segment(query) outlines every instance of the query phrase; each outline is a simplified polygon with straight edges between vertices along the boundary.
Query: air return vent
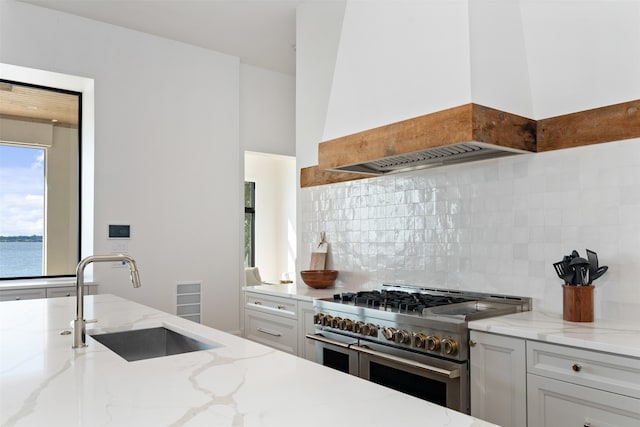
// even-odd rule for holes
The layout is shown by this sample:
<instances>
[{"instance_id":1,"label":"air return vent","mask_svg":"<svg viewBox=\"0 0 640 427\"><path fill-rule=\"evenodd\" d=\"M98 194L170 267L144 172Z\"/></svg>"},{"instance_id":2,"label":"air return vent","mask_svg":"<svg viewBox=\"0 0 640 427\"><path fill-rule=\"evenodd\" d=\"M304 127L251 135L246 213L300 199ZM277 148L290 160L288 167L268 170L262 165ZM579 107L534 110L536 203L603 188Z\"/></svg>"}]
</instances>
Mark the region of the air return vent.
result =
<instances>
[{"instance_id":1,"label":"air return vent","mask_svg":"<svg viewBox=\"0 0 640 427\"><path fill-rule=\"evenodd\" d=\"M199 323L201 323L201 282L189 283L177 283L176 312L177 316Z\"/></svg>"}]
</instances>

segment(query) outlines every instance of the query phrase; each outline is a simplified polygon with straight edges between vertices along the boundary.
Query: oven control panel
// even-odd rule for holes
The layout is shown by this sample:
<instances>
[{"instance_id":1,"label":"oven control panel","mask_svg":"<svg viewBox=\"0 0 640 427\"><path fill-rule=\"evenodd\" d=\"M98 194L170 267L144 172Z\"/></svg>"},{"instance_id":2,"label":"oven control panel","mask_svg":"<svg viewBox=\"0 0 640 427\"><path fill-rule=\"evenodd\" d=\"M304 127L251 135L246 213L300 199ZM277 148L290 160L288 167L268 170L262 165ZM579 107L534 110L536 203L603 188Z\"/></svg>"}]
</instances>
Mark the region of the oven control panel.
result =
<instances>
[{"instance_id":1,"label":"oven control panel","mask_svg":"<svg viewBox=\"0 0 640 427\"><path fill-rule=\"evenodd\" d=\"M406 348L425 353L435 354L449 358L461 359L466 357L466 351L462 351L459 344L461 337L457 335L439 331L427 331L415 326L384 324L389 322L375 319L356 320L333 313L317 312L314 316L314 324L323 329L330 329L334 332L342 333L346 335L360 337L381 343Z\"/></svg>"}]
</instances>

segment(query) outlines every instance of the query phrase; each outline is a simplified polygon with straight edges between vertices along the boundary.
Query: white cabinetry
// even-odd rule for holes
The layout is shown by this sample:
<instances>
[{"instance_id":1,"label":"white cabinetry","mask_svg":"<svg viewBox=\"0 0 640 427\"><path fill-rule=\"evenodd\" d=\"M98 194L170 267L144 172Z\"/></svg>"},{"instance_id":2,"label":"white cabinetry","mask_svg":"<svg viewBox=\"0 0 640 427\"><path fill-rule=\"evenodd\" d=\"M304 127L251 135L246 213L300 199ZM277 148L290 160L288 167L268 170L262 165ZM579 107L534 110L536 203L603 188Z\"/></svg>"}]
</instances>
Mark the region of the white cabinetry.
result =
<instances>
[{"instance_id":1,"label":"white cabinetry","mask_svg":"<svg viewBox=\"0 0 640 427\"><path fill-rule=\"evenodd\" d=\"M245 337L252 340L292 354L297 354L298 346L298 333L297 304L295 300L256 293L245 292Z\"/></svg>"},{"instance_id":2,"label":"white cabinetry","mask_svg":"<svg viewBox=\"0 0 640 427\"><path fill-rule=\"evenodd\" d=\"M314 310L312 302L293 299L249 291L244 292L244 337L272 347L313 361L315 357L315 348L314 343L306 339L306 334L316 331L313 321Z\"/></svg>"},{"instance_id":3,"label":"white cabinetry","mask_svg":"<svg viewBox=\"0 0 640 427\"><path fill-rule=\"evenodd\" d=\"M28 299L47 298L75 296L76 292L75 286L66 286L62 287L59 286L55 287L27 287L18 289L4 290L0 290L0 301L24 300ZM85 295L97 294L97 285L85 285Z\"/></svg>"},{"instance_id":4,"label":"white cabinetry","mask_svg":"<svg viewBox=\"0 0 640 427\"><path fill-rule=\"evenodd\" d=\"M470 331L470 363L471 385L470 389L471 403L471 415L505 427L512 426L516 427L525 426L527 417L526 406L527 397L526 390L525 340L475 331Z\"/></svg>"},{"instance_id":5,"label":"white cabinetry","mask_svg":"<svg viewBox=\"0 0 640 427\"><path fill-rule=\"evenodd\" d=\"M528 414L529 426L604 426L640 426L640 360L598 352L572 348L533 341L528 341L527 346L527 392L529 409Z\"/></svg>"},{"instance_id":6,"label":"white cabinetry","mask_svg":"<svg viewBox=\"0 0 640 427\"><path fill-rule=\"evenodd\" d=\"M473 343L470 356L471 400L471 415L504 426L553 427L565 426L590 427L613 427L640 426L640 359L518 338L470 330L470 339Z\"/></svg>"},{"instance_id":7,"label":"white cabinetry","mask_svg":"<svg viewBox=\"0 0 640 427\"><path fill-rule=\"evenodd\" d=\"M0 301L4 301L21 300L31 299L46 298L46 288L38 288L36 289L24 289L6 290L0 291Z\"/></svg>"}]
</instances>

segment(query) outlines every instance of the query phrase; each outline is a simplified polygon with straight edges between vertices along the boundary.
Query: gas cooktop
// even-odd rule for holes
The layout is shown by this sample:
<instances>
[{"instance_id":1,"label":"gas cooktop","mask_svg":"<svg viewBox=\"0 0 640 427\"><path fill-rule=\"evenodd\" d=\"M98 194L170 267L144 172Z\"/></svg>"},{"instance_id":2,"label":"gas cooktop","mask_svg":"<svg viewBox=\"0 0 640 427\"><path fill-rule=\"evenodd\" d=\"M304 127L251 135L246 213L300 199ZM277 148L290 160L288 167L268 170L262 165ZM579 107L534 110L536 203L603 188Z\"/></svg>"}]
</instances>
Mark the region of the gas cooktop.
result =
<instances>
[{"instance_id":1,"label":"gas cooktop","mask_svg":"<svg viewBox=\"0 0 640 427\"><path fill-rule=\"evenodd\" d=\"M526 298L451 290L421 288L389 284L383 284L381 290L374 290L355 292L344 292L322 300L330 303L365 308L370 310L390 312L409 316L428 317L439 316L459 318L464 321L503 314L500 312L513 310L515 305L520 306L519 310L528 310L530 300Z\"/></svg>"}]
</instances>

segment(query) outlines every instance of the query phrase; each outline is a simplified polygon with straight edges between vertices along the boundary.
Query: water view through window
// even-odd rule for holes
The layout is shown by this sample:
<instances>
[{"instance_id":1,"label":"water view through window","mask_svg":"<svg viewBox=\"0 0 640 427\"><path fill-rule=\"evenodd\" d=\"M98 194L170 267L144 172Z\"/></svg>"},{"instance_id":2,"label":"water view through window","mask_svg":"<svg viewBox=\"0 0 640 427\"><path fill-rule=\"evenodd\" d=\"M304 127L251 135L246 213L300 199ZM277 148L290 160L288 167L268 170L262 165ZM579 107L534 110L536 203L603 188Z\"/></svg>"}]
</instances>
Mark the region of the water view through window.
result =
<instances>
[{"instance_id":1,"label":"water view through window","mask_svg":"<svg viewBox=\"0 0 640 427\"><path fill-rule=\"evenodd\" d=\"M44 198L44 189L45 185L44 166L45 149L0 144L0 278L15 277L34 277L43 275Z\"/></svg>"}]
</instances>

